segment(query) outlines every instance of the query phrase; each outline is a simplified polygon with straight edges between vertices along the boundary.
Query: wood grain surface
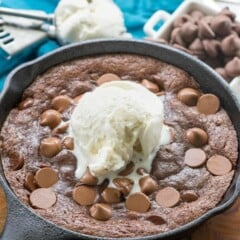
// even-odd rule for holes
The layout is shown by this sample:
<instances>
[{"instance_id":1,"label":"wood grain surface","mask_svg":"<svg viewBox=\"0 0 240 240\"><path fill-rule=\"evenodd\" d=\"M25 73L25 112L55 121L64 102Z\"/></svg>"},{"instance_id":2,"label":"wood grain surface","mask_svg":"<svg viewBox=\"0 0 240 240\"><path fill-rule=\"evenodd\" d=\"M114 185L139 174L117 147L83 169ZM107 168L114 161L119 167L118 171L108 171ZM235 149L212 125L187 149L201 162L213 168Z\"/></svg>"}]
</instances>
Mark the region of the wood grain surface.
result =
<instances>
[{"instance_id":1,"label":"wood grain surface","mask_svg":"<svg viewBox=\"0 0 240 240\"><path fill-rule=\"evenodd\" d=\"M191 240L240 240L240 197L231 208L224 213L213 218L209 220L205 223L192 235ZM0 187L0 232L3 230L6 217L6 202L5 198L4 193Z\"/></svg>"}]
</instances>

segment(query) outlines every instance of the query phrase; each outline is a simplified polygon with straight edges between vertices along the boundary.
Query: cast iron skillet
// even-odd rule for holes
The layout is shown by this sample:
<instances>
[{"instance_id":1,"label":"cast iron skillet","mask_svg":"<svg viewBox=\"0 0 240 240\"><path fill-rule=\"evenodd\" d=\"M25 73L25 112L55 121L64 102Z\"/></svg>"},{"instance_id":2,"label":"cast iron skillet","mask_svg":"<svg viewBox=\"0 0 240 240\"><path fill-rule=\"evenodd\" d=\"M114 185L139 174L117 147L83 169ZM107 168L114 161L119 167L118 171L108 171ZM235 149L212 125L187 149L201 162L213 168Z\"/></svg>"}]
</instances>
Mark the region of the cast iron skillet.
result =
<instances>
[{"instance_id":1,"label":"cast iron skillet","mask_svg":"<svg viewBox=\"0 0 240 240\"><path fill-rule=\"evenodd\" d=\"M53 52L35 60L24 64L12 71L8 78L3 91L0 97L0 125L1 127L10 110L20 101L22 93L27 86L33 82L36 76L46 71L48 68L60 63L84 56L89 56L98 54L119 53L130 53L144 55L153 57L176 66L190 73L198 82L204 92L210 92L219 96L222 105L226 110L232 121L239 139L240 133L240 105L237 99L232 93L224 80L205 64L189 55L167 46L162 45L131 40L95 40L63 47ZM95 237L74 232L60 227L38 216L18 200L5 179L2 167L0 165L0 181L6 193L8 204L8 215L6 225L2 237L5 240L23 240L38 239L51 240L56 239L60 240L75 239L97 239ZM145 237L137 238L140 239L178 239L183 236L186 236L189 232L209 218L221 212L231 206L234 201L240 193L240 176L239 178L240 167L239 160L236 169L236 173L233 181L220 204L197 219L177 229L161 234ZM110 238L100 238L104 240Z\"/></svg>"}]
</instances>

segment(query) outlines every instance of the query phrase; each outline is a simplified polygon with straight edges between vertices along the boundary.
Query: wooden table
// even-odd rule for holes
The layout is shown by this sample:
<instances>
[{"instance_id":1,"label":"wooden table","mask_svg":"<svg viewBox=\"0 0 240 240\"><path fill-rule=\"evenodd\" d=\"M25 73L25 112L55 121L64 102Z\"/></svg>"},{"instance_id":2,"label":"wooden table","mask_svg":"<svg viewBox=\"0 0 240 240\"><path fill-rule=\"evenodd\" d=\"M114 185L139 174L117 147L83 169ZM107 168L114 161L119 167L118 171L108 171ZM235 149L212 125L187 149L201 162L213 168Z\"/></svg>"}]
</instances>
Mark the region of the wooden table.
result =
<instances>
[{"instance_id":1,"label":"wooden table","mask_svg":"<svg viewBox=\"0 0 240 240\"><path fill-rule=\"evenodd\" d=\"M240 197L236 202L232 207L232 208L227 211L224 213L209 220L194 233L191 240L240 240ZM4 226L4 224L6 216L6 203L4 194L1 188L0 189L0 232L1 232Z\"/></svg>"}]
</instances>

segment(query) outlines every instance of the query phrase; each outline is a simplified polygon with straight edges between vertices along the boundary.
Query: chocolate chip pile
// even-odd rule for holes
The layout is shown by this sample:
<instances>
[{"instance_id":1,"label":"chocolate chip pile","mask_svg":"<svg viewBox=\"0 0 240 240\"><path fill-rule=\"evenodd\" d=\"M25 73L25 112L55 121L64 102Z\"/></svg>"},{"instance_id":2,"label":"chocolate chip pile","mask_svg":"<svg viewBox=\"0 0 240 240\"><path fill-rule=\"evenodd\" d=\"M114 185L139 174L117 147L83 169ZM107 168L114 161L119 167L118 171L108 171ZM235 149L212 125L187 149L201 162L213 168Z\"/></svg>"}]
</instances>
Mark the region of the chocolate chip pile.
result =
<instances>
[{"instance_id":1,"label":"chocolate chip pile","mask_svg":"<svg viewBox=\"0 0 240 240\"><path fill-rule=\"evenodd\" d=\"M129 217L134 217L134 212L141 213L146 213L151 207L154 202L163 207L168 208L172 208L176 206L181 202L192 202L197 200L199 196L195 191L191 190L181 191L170 186L161 188L154 176L143 168L135 169L134 162L130 162L123 170L118 173L118 177L114 178L111 183L106 179L100 185L98 180L88 169L73 189L71 195L72 199L79 205L86 206L92 218L103 221L110 219L113 214L112 205L123 202L126 208L129 212ZM63 115L66 110L72 112L77 103L81 100L82 94L73 99L65 95L59 95L52 99L51 108L46 110L40 115L39 124L43 127L47 127L51 129L51 136L41 140L39 151L42 157L47 159L51 163L51 158L55 156L64 149L71 152L74 148L74 139L68 136L56 137L55 133L62 134L67 133L69 125L69 121L64 121ZM185 152L184 163L191 168L205 167L212 175L217 176L228 174L232 169L232 163L226 157L219 155L213 155L208 160L203 148L208 142L209 136L204 129L194 127L187 130L185 134L187 140L191 147ZM27 174L24 185L31 193L29 197L29 201L33 208L45 209L49 208L55 204L57 200L57 196L52 187L59 181L59 172L50 166L41 166L36 172ZM217 96L210 94L202 94L198 90L191 88L184 88L177 92L178 100L188 107L195 107L200 114L214 114L218 112L220 108L220 102ZM146 79L138 82L157 95L165 94L157 84ZM100 85L108 81L121 80L116 74L108 73L103 75L96 81L96 85ZM141 192L131 192L135 181L128 176L135 170L140 177L138 182ZM157 224L164 224L165 220L160 216L150 215L148 220ZM19 104L19 109L23 109L29 105L29 100L25 100ZM16 165L15 170L19 169L23 166L24 162L19 161Z\"/></svg>"},{"instance_id":2,"label":"chocolate chip pile","mask_svg":"<svg viewBox=\"0 0 240 240\"><path fill-rule=\"evenodd\" d=\"M215 69L223 78L229 82L235 77L240 76L240 23L235 21L236 15L227 8L225 8L215 16L204 15L201 11L195 10L188 14L184 14L173 22L169 39L156 39L159 43L171 44L172 46L191 54L197 57L205 62Z\"/></svg>"}]
</instances>

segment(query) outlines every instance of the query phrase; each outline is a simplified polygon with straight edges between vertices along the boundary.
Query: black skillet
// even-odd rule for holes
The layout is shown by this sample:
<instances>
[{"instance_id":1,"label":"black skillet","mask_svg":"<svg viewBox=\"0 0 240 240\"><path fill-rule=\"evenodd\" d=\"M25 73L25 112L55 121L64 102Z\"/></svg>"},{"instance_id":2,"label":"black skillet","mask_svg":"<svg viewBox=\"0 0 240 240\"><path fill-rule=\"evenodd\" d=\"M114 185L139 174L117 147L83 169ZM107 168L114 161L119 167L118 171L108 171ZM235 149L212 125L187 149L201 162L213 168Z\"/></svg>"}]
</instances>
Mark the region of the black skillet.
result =
<instances>
[{"instance_id":1,"label":"black skillet","mask_svg":"<svg viewBox=\"0 0 240 240\"><path fill-rule=\"evenodd\" d=\"M12 71L8 77L5 87L0 97L0 128L10 110L20 101L23 92L34 80L38 75L44 72L49 68L57 64L77 58L92 55L114 53L131 53L153 57L176 66L190 73L197 81L200 84L202 91L215 94L220 98L222 105L230 117L232 121L239 139L240 133L240 104L223 79L204 63L185 53L167 46L163 45L131 40L95 40L63 47L55 51L33 61L24 64ZM8 205L8 215L4 231L1 237L4 240L42 240L93 239L97 239L96 237L74 232L60 227L44 219L37 215L30 209L25 206L15 195L7 182L1 164L0 167L0 181L6 193ZM229 208L240 193L240 180L239 176L240 166L240 161L236 167L236 175L220 204L195 220L183 226L165 233L153 235L148 237L132 238L130 239L178 239L189 234L192 230L211 217ZM111 239L109 238L100 238L103 239Z\"/></svg>"}]
</instances>

